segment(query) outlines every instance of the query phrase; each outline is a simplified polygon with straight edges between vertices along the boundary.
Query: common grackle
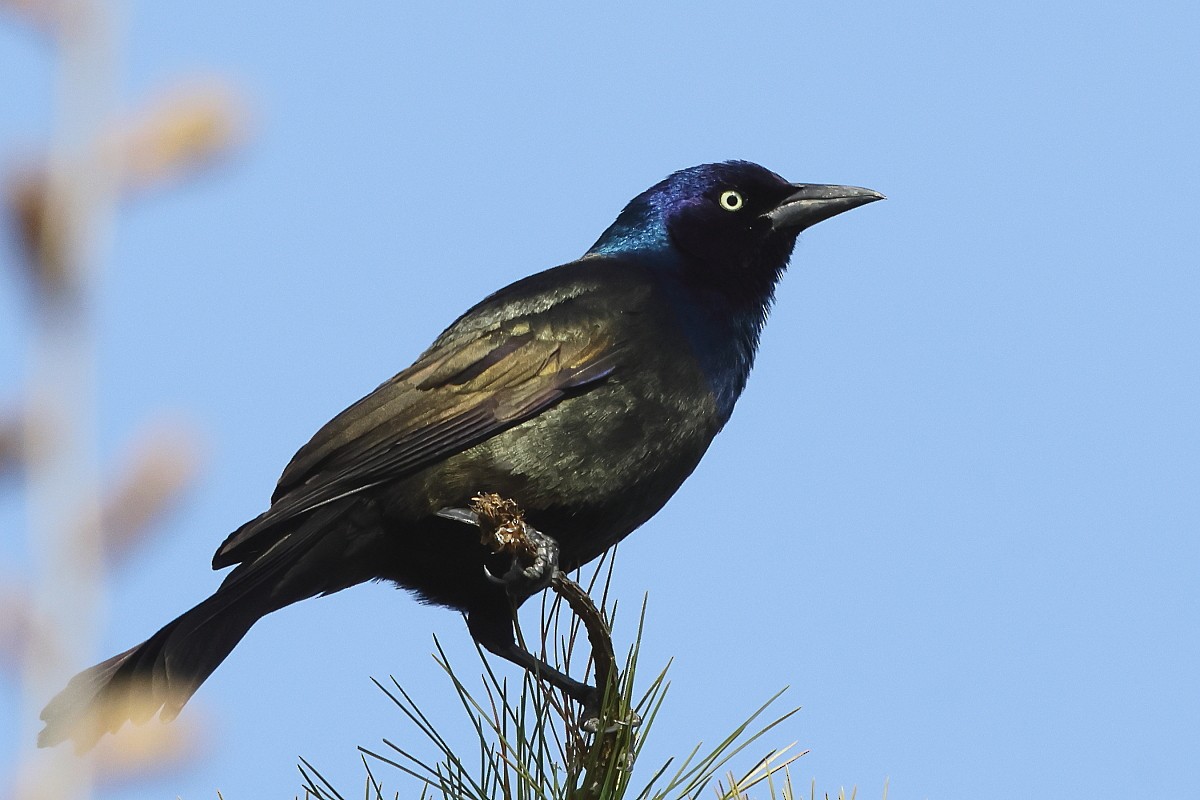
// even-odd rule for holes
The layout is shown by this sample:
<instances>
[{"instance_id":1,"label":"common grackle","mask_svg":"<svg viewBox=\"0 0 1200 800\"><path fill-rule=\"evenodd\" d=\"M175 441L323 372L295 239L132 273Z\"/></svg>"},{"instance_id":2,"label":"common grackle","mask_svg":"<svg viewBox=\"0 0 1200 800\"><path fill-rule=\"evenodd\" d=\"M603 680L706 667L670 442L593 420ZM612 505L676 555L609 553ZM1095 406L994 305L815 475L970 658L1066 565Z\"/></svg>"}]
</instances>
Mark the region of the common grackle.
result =
<instances>
[{"instance_id":1,"label":"common grackle","mask_svg":"<svg viewBox=\"0 0 1200 800\"><path fill-rule=\"evenodd\" d=\"M474 640L586 702L595 690L547 667L515 643L510 588L492 578L511 567L484 549L477 532L456 514L478 492L493 492L518 502L530 524L557 540L560 567L568 571L597 557L656 513L689 475L729 417L747 379L776 286L802 229L883 196L857 187L791 183L755 164L735 160L678 171L632 200L581 259L516 281L464 313L410 366L331 420L293 457L280 478L268 510L231 533L215 554L213 569L233 567L215 593L136 646L79 674L43 710L39 746L50 746L71 738L83 749L130 719L172 718L259 618L290 604L372 580L390 580L426 602L461 610Z\"/></svg>"}]
</instances>

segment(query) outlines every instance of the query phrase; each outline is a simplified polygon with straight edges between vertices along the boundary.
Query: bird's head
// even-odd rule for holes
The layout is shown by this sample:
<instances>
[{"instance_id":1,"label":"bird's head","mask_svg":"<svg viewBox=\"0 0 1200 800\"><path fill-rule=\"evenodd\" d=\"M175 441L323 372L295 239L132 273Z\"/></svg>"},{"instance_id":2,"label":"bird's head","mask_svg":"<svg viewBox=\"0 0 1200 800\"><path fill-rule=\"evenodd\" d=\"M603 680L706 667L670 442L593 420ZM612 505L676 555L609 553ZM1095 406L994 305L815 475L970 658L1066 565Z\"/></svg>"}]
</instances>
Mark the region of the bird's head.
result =
<instances>
[{"instance_id":1,"label":"bird's head","mask_svg":"<svg viewBox=\"0 0 1200 800\"><path fill-rule=\"evenodd\" d=\"M684 269L690 279L706 283L726 294L747 294L747 299L767 297L787 263L799 233L814 224L861 205L884 198L880 193L859 187L792 183L759 165L744 161L730 161L682 169L634 198L589 251L589 255L649 255Z\"/></svg>"}]
</instances>

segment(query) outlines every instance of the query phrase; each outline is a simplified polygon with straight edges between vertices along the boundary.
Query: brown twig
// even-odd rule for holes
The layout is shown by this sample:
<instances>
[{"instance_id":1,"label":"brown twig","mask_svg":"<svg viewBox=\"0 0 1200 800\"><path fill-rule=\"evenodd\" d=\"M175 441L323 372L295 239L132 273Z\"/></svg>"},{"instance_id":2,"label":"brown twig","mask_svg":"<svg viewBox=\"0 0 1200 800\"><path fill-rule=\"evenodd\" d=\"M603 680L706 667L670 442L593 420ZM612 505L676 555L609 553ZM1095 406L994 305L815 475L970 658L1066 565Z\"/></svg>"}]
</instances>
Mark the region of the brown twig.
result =
<instances>
[{"instance_id":1,"label":"brown twig","mask_svg":"<svg viewBox=\"0 0 1200 800\"><path fill-rule=\"evenodd\" d=\"M609 628L600 611L582 586L557 569L549 586L571 609L584 625L590 642L598 687L601 693L601 714L593 742L581 764L589 774L584 776L581 798L597 797L611 771L610 766L615 758L622 761L618 768L627 770L631 751L631 733L629 729L633 714L630 709L621 707L616 658ZM523 511L516 502L493 493L482 493L471 499L470 509L475 513L482 532L482 543L494 553L510 555L524 566L531 563L537 558L537 548L527 532L532 529L524 519Z\"/></svg>"},{"instance_id":2,"label":"brown twig","mask_svg":"<svg viewBox=\"0 0 1200 800\"><path fill-rule=\"evenodd\" d=\"M493 493L482 493L471 499L470 508L479 518L483 544L495 553L511 555L524 565L532 563L537 556L537 548L528 535L529 526L520 507L516 502ZM568 605L584 624L592 649L598 685L602 693L614 691L617 683L616 658L608 626L599 610L583 588L565 574L557 570L549 585Z\"/></svg>"}]
</instances>

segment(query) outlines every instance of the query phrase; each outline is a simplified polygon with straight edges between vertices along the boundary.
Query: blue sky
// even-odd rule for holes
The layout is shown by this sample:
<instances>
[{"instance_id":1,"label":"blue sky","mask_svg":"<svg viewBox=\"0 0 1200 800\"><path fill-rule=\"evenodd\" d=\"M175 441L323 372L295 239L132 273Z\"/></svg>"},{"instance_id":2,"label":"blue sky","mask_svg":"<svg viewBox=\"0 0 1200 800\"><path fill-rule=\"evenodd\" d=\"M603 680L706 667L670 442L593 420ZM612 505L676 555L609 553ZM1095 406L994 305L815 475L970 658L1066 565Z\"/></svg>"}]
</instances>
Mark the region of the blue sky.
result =
<instances>
[{"instance_id":1,"label":"blue sky","mask_svg":"<svg viewBox=\"0 0 1200 800\"><path fill-rule=\"evenodd\" d=\"M645 764L718 738L779 687L803 710L777 734L812 750L794 770L824 791L857 784L861 797L921 798L1041 796L1174 796L1193 787L1199 674L1200 264L1194 3L708 3L461 9L449 4L364 3L333 14L326 5L205 3L123 5L122 97L130 105L181 77L218 73L239 88L252 110L254 136L238 155L197 181L126 207L110 240L98 304L99 449L107 464L144 419L165 413L189 419L204 436L205 472L160 537L115 575L98 659L136 643L216 587L210 554L231 529L263 509L280 469L321 423L408 363L455 316L495 287L583 253L629 198L678 167L728 158L753 159L794 180L868 185L890 197L806 232L782 286L747 393L699 469L664 511L620 547L616 593L629 610L649 591L644 665L674 661L671 690ZM433 634L465 660L470 642L460 619L374 585L288 609L260 623L183 712L205 721L207 752L183 772L107 790L106 798L291 796L301 755L351 791L360 773L354 748L405 730L367 676L394 675L453 725L459 716L429 657ZM6 159L48 131L53 71L41 38L10 17L0 29L0 146ZM0 390L13 399L24 376L29 316L12 268L0 285ZM0 498L0 556L12 572L27 560L23 508L11 485ZM28 747L23 720L0 728L0 782ZM16 690L0 683L0 719L16 717Z\"/></svg>"}]
</instances>

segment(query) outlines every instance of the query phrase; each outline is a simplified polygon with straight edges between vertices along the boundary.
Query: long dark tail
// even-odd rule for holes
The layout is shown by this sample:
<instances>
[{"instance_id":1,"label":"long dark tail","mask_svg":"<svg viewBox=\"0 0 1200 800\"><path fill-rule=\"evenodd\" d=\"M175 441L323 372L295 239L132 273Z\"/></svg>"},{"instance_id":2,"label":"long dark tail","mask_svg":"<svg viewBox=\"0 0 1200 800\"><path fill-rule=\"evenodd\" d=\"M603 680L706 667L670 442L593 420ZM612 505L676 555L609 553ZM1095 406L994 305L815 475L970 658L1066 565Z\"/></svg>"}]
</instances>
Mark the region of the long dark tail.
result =
<instances>
[{"instance_id":1,"label":"long dark tail","mask_svg":"<svg viewBox=\"0 0 1200 800\"><path fill-rule=\"evenodd\" d=\"M163 720L173 719L199 687L262 616L305 598L334 592L374 577L374 565L368 548L351 546L358 523L350 512L357 501L352 499L318 508L282 531L272 531L272 544L251 553L226 578L214 594L168 624L143 643L78 674L44 707L40 718L46 723L37 740L40 747L52 746L73 738L79 751L89 749L105 732L115 732L127 721L142 722L159 712Z\"/></svg>"},{"instance_id":2,"label":"long dark tail","mask_svg":"<svg viewBox=\"0 0 1200 800\"><path fill-rule=\"evenodd\" d=\"M216 669L257 620L274 608L243 595L232 603L221 588L212 596L163 627L147 641L76 675L45 707L40 718L46 723L38 738L39 747L53 746L72 738L79 751L90 749L104 732L115 732L128 720L143 722L161 710L163 720L172 720L205 679Z\"/></svg>"}]
</instances>

